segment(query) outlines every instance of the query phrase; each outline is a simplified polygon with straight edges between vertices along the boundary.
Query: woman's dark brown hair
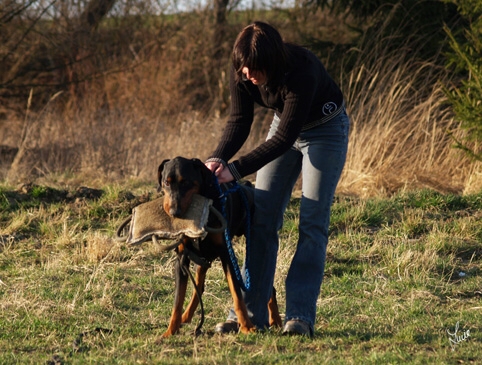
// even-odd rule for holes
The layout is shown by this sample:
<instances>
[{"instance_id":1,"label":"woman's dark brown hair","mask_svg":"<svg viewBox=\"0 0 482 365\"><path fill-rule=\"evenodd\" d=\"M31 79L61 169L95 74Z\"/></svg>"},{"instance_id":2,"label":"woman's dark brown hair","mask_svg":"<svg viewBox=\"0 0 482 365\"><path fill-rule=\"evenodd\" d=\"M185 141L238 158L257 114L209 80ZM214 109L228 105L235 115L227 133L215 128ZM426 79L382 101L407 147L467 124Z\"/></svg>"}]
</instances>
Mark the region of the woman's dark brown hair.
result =
<instances>
[{"instance_id":1,"label":"woman's dark brown hair","mask_svg":"<svg viewBox=\"0 0 482 365\"><path fill-rule=\"evenodd\" d=\"M277 87L281 82L284 75L288 67L288 50L279 33L273 26L263 22L257 21L245 27L239 34L234 45L232 55L232 62L235 70L237 83L243 79L242 68L246 67L251 71L261 71L266 73L268 85Z\"/></svg>"}]
</instances>

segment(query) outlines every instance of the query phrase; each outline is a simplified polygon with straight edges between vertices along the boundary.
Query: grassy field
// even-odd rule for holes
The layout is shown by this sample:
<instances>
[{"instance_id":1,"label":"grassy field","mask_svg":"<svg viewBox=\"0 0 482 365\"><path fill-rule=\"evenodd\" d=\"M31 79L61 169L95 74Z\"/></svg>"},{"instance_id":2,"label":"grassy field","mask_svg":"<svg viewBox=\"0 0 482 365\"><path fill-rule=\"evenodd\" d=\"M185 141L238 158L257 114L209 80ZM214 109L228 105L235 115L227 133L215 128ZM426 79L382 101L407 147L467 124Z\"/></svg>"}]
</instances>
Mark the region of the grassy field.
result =
<instances>
[{"instance_id":1,"label":"grassy field","mask_svg":"<svg viewBox=\"0 0 482 365\"><path fill-rule=\"evenodd\" d=\"M441 53L421 62L416 49L429 38L420 32L422 42L393 45L399 34L387 37L382 28L363 42L355 42L357 34L346 16L300 11L276 11L265 14L248 11L234 14L227 29L223 66L215 67L210 53L212 39L206 31L209 15L196 14L147 28L134 23L118 23L118 30L97 39L91 54L75 71L87 76L85 82L65 88L23 90L17 104L0 107L0 364L134 364L291 364L308 363L371 364L428 363L439 364L482 363L482 167L453 148L454 140L465 136L448 105L444 87L454 82L454 73L442 67ZM156 198L153 176L160 161L179 155L205 159L219 141L229 108L227 71L230 49L239 30L255 18L264 19L281 28L286 40L312 47L343 90L351 123L348 154L333 210L325 279L319 300L314 339L281 336L280 329L249 335L218 336L212 332L216 323L224 319L232 301L219 262L212 264L204 298L206 317L202 337L193 335L200 313L173 338L157 341L167 327L174 298L173 252L164 252L152 242L133 248L113 240L115 230L136 205ZM40 29L11 22L3 53L19 60L6 74L6 80L16 80L10 75L46 44L63 54L64 43ZM282 229L276 283L282 314L285 300L284 281L297 240L298 198L293 198ZM273 115L257 108L252 132L238 155L254 149L264 139ZM65 77L53 67L48 76L54 81ZM240 241L236 247L240 262L245 255ZM342 48L322 47L324 43L341 43ZM34 46L18 47L22 38ZM36 84L25 73L26 85ZM32 39L25 38L27 28L32 30Z\"/></svg>"},{"instance_id":2,"label":"grassy field","mask_svg":"<svg viewBox=\"0 0 482 365\"><path fill-rule=\"evenodd\" d=\"M482 193L462 195L441 194L430 190L397 193L391 197L363 199L338 195L334 204L326 274L318 304L318 312L314 338L284 337L278 329L256 334L220 336L213 333L214 325L224 319L231 300L219 261L209 270L204 302L206 317L202 336L194 337L193 333L200 316L196 313L194 323L183 326L179 335L157 342L159 337L166 329L173 301L173 252L163 252L151 242L135 248L116 242L113 238L115 229L134 206L157 197L153 182L130 181L119 185L104 185L97 189L57 184L13 186L0 183L0 363L64 364L131 364L135 363L164 364L286 364L314 363L365 364L433 363L440 364L479 363L482 355ZM298 199L293 198L282 230L276 281L281 310L284 314L284 280L297 239ZM236 247L240 261L244 255L243 244Z\"/></svg>"}]
</instances>

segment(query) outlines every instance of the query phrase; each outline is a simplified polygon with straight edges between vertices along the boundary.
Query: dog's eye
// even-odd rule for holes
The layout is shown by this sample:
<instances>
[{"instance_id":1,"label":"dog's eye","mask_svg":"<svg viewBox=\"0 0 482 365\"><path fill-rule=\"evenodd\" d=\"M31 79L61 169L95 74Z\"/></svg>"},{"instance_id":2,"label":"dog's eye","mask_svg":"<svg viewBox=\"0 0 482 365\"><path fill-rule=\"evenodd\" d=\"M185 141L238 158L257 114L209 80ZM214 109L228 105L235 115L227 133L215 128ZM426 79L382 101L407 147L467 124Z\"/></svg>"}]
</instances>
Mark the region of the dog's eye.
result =
<instances>
[{"instance_id":1,"label":"dog's eye","mask_svg":"<svg viewBox=\"0 0 482 365\"><path fill-rule=\"evenodd\" d=\"M170 185L169 181L165 180L163 182L164 187L165 186L169 186Z\"/></svg>"}]
</instances>

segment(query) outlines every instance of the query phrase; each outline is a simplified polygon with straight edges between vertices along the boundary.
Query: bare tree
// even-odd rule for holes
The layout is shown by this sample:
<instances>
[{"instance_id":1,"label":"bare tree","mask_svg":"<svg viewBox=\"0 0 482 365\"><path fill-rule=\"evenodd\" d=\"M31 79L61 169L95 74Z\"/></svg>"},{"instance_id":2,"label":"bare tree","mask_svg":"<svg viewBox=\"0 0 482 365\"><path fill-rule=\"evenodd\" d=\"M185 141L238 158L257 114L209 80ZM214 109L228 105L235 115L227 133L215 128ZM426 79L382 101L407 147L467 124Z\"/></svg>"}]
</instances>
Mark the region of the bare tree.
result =
<instances>
[{"instance_id":1,"label":"bare tree","mask_svg":"<svg viewBox=\"0 0 482 365\"><path fill-rule=\"evenodd\" d=\"M65 49L71 50L65 56L68 61L65 68L67 82L69 86L69 90L73 101L82 96L86 92L87 80L102 82L102 79L98 77L99 68L97 67L94 47L92 47L95 43L94 38L94 34L101 21L112 8L117 0L90 0L86 7L75 24L71 38L67 40L71 45Z\"/></svg>"},{"instance_id":2,"label":"bare tree","mask_svg":"<svg viewBox=\"0 0 482 365\"><path fill-rule=\"evenodd\" d=\"M28 112L32 103L33 87L42 87L68 85L71 93L70 100L75 101L84 90L83 86L87 80L92 79L97 69L94 64L95 60L91 43L92 36L103 17L107 14L114 4L116 0L91 0L79 17L70 23L66 22L64 30L49 31L49 27L42 26L41 22L46 22L45 18L57 0L53 0L44 7L39 9L32 7L33 1L20 6L14 2L9 2L10 10L0 15L1 25L11 22L21 26L22 32L15 32L15 28L9 27L6 31L13 35L6 48L1 48L0 52L2 65L8 65L10 69L0 72L2 96L14 96L16 92L29 92L27 111L18 149L7 176L11 180L20 173L28 171L28 167L24 166L28 157L32 142L36 138L30 135L37 129L36 120L28 117ZM71 27L72 31L63 32ZM60 14L67 9L60 9ZM59 96L58 91L54 97Z\"/></svg>"},{"instance_id":3,"label":"bare tree","mask_svg":"<svg viewBox=\"0 0 482 365\"><path fill-rule=\"evenodd\" d=\"M90 0L83 9L75 9L83 3L77 3L55 0L39 1L31 0L25 1L7 0L0 5L0 98L20 98L24 100L32 88L45 89L56 91L67 88L74 94L80 92L78 85L86 80L95 78L95 67L91 64L95 61L94 36L100 22L113 7L116 0Z\"/></svg>"}]
</instances>

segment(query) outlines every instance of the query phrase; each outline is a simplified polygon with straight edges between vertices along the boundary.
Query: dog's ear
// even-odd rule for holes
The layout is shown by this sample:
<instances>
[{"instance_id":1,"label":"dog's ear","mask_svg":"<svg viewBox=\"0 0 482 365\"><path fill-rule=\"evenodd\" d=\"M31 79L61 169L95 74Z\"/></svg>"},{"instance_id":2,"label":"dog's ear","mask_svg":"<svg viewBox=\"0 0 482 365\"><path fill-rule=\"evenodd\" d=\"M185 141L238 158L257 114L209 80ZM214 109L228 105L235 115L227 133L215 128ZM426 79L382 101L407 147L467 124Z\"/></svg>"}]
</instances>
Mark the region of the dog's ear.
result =
<instances>
[{"instance_id":1,"label":"dog's ear","mask_svg":"<svg viewBox=\"0 0 482 365\"><path fill-rule=\"evenodd\" d=\"M169 161L171 160L167 159L166 159L161 162L162 163L158 166L158 170L157 175L158 181L157 192L160 192L162 189L162 172L164 168L164 165Z\"/></svg>"},{"instance_id":2,"label":"dog's ear","mask_svg":"<svg viewBox=\"0 0 482 365\"><path fill-rule=\"evenodd\" d=\"M198 170L200 173L203 180L204 185L209 187L212 183L212 173L202 161L196 158L192 159L194 165Z\"/></svg>"}]
</instances>

